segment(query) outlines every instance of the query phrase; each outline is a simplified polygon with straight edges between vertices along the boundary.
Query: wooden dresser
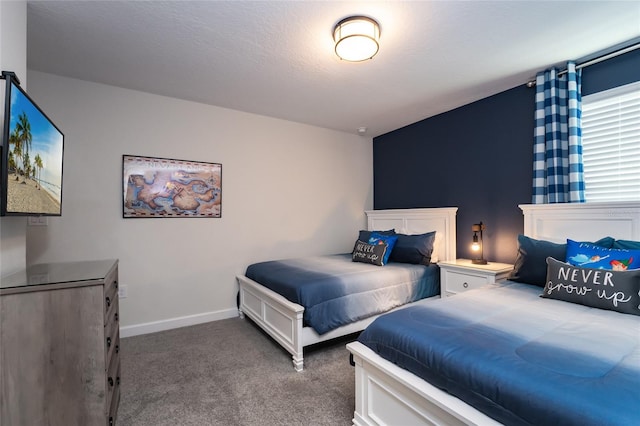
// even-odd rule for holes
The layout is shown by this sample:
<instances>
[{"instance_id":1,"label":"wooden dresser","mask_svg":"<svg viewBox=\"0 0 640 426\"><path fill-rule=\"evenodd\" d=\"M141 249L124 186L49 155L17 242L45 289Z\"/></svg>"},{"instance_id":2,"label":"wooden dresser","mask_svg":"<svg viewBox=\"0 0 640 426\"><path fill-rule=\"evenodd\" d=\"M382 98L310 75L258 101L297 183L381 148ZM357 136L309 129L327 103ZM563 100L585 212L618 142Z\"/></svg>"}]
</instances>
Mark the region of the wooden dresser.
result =
<instances>
[{"instance_id":1,"label":"wooden dresser","mask_svg":"<svg viewBox=\"0 0 640 426\"><path fill-rule=\"evenodd\" d=\"M115 425L120 395L118 284L118 264L117 259L33 265L25 271L3 278L0 284L0 424L13 426L50 425Z\"/></svg>"}]
</instances>

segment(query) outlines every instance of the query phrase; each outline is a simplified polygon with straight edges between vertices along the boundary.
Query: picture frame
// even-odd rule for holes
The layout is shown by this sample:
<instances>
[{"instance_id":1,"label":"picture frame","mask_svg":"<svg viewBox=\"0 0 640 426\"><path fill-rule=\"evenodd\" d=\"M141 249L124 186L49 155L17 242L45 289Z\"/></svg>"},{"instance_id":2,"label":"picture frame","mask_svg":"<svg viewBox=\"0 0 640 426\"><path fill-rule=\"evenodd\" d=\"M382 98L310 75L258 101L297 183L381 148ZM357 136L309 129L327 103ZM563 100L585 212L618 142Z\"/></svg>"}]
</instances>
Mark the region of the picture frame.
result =
<instances>
[{"instance_id":1,"label":"picture frame","mask_svg":"<svg viewBox=\"0 0 640 426\"><path fill-rule=\"evenodd\" d=\"M197 161L130 155L124 154L122 163L123 177L123 218L221 218L222 198L222 164Z\"/></svg>"}]
</instances>

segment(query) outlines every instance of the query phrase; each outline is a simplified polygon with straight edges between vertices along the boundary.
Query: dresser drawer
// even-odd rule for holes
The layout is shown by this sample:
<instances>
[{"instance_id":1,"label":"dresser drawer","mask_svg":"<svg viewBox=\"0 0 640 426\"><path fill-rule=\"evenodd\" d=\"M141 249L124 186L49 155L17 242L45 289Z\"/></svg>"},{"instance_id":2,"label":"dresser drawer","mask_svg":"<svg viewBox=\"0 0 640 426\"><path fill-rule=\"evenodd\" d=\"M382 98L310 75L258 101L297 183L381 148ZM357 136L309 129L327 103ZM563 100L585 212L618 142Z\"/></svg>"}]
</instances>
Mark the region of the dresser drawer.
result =
<instances>
[{"instance_id":1,"label":"dresser drawer","mask_svg":"<svg viewBox=\"0 0 640 426\"><path fill-rule=\"evenodd\" d=\"M106 366L110 365L113 359L118 357L120 348L119 335L119 331L117 327L113 327L110 334L106 335L105 340L105 354Z\"/></svg>"},{"instance_id":2,"label":"dresser drawer","mask_svg":"<svg viewBox=\"0 0 640 426\"><path fill-rule=\"evenodd\" d=\"M109 320L109 317L115 309L117 311L116 303L118 295L118 282L117 267L114 272L115 273L110 274L105 281L104 290L105 299L104 302L104 318L106 324Z\"/></svg>"},{"instance_id":3,"label":"dresser drawer","mask_svg":"<svg viewBox=\"0 0 640 426\"><path fill-rule=\"evenodd\" d=\"M112 287L110 292L105 292L104 303L104 318L105 324L109 322L109 317L113 315L113 312L117 312L117 307L118 297L117 288Z\"/></svg>"},{"instance_id":4,"label":"dresser drawer","mask_svg":"<svg viewBox=\"0 0 640 426\"><path fill-rule=\"evenodd\" d=\"M111 409L113 398L119 394L120 380L120 365L119 358L114 358L111 364L107 373L107 400L106 409L108 410L106 414L108 414Z\"/></svg>"},{"instance_id":5,"label":"dresser drawer","mask_svg":"<svg viewBox=\"0 0 640 426\"><path fill-rule=\"evenodd\" d=\"M117 267L105 278L105 282L104 286L105 290L106 293L110 293L114 287L117 291L118 283L118 267Z\"/></svg>"},{"instance_id":6,"label":"dresser drawer","mask_svg":"<svg viewBox=\"0 0 640 426\"><path fill-rule=\"evenodd\" d=\"M112 426L116 425L118 408L120 396L120 385L118 381L114 387L111 397L110 405L108 406L109 410L108 414L106 417L106 426ZM118 365L118 372L117 376L120 377L119 369Z\"/></svg>"},{"instance_id":7,"label":"dresser drawer","mask_svg":"<svg viewBox=\"0 0 640 426\"><path fill-rule=\"evenodd\" d=\"M444 271L445 280L446 286L445 290L447 294L454 294L483 286L489 282L486 276L481 276L463 273L455 271Z\"/></svg>"}]
</instances>

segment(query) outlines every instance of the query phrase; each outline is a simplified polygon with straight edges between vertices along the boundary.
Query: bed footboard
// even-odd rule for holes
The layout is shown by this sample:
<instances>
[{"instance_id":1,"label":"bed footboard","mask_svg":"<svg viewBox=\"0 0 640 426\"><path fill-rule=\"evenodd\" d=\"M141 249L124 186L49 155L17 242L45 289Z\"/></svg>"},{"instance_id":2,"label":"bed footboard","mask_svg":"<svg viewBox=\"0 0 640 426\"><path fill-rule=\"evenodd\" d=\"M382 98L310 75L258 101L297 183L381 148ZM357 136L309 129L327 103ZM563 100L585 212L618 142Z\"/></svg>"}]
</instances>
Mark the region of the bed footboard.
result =
<instances>
[{"instance_id":1,"label":"bed footboard","mask_svg":"<svg viewBox=\"0 0 640 426\"><path fill-rule=\"evenodd\" d=\"M360 342L347 343L347 349L352 353L356 369L355 374L356 398L353 425L364 426L401 424L422 425L500 425L497 422L451 395L433 386L409 372L382 358Z\"/></svg>"},{"instance_id":2,"label":"bed footboard","mask_svg":"<svg viewBox=\"0 0 640 426\"><path fill-rule=\"evenodd\" d=\"M239 286L240 298L240 305L239 310L240 316L246 315L264 330L292 355L295 371L303 371L303 361L302 320L304 308L269 290L245 276L237 276Z\"/></svg>"},{"instance_id":3,"label":"bed footboard","mask_svg":"<svg viewBox=\"0 0 640 426\"><path fill-rule=\"evenodd\" d=\"M373 315L367 318L344 325L321 335L312 328L303 326L304 307L288 300L282 296L263 286L245 276L237 276L240 296L239 314L242 319L246 315L250 318L292 355L294 369L299 372L303 370L303 347L360 332L382 314ZM423 299L392 309L392 311L409 306L427 303L431 300L440 298L440 294L432 297Z\"/></svg>"}]
</instances>

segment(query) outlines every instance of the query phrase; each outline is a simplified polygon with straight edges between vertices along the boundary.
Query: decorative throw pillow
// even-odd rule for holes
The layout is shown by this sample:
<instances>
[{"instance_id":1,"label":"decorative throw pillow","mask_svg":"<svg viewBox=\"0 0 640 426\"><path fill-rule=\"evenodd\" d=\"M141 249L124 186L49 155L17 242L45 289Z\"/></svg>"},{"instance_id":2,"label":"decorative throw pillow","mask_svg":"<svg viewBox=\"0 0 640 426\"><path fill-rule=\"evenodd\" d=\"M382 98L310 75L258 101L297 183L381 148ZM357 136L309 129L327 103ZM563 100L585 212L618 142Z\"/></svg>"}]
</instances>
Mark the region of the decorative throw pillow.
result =
<instances>
[{"instance_id":1,"label":"decorative throw pillow","mask_svg":"<svg viewBox=\"0 0 640 426\"><path fill-rule=\"evenodd\" d=\"M584 266L594 268L612 270L619 270L636 269L640 268L640 250L633 250L604 248L590 243L578 242L567 239L566 262L575 266Z\"/></svg>"},{"instance_id":2,"label":"decorative throw pillow","mask_svg":"<svg viewBox=\"0 0 640 426\"><path fill-rule=\"evenodd\" d=\"M379 266L384 266L383 260L387 249L387 244L383 242L382 244L371 244L357 239L352 254L352 261L367 263Z\"/></svg>"},{"instance_id":3,"label":"decorative throw pillow","mask_svg":"<svg viewBox=\"0 0 640 426\"><path fill-rule=\"evenodd\" d=\"M542 297L566 301L592 307L636 315L640 315L640 298L639 294L640 284L640 270L619 271L577 267L551 258L547 258L547 277Z\"/></svg>"},{"instance_id":4,"label":"decorative throw pillow","mask_svg":"<svg viewBox=\"0 0 640 426\"><path fill-rule=\"evenodd\" d=\"M436 232L432 231L427 233L414 235L396 234L398 238L390 257L390 261L394 262L429 265L430 264Z\"/></svg>"},{"instance_id":5,"label":"decorative throw pillow","mask_svg":"<svg viewBox=\"0 0 640 426\"><path fill-rule=\"evenodd\" d=\"M615 240L612 248L618 249L639 250L640 250L640 241L624 240Z\"/></svg>"},{"instance_id":6,"label":"decorative throw pillow","mask_svg":"<svg viewBox=\"0 0 640 426\"><path fill-rule=\"evenodd\" d=\"M547 269L546 260L547 257L552 257L556 259L565 259L566 255L566 244L555 243L548 241L535 239L522 235L518 235L518 252L514 267L508 278L510 280L545 287L545 282ZM604 247L611 248L615 240L610 237L604 237L593 244Z\"/></svg>"},{"instance_id":7,"label":"decorative throw pillow","mask_svg":"<svg viewBox=\"0 0 640 426\"><path fill-rule=\"evenodd\" d=\"M374 231L371 235L368 241L369 244L377 244L375 245L383 244L387 244L387 248L384 255L383 261L383 265L387 264L396 242L398 238L396 235L384 235Z\"/></svg>"},{"instance_id":8,"label":"decorative throw pillow","mask_svg":"<svg viewBox=\"0 0 640 426\"><path fill-rule=\"evenodd\" d=\"M370 237L372 232L375 232L382 235L395 235L395 229L389 229L391 230L381 231L376 231L360 230L359 233L358 239L366 242L368 241Z\"/></svg>"}]
</instances>

